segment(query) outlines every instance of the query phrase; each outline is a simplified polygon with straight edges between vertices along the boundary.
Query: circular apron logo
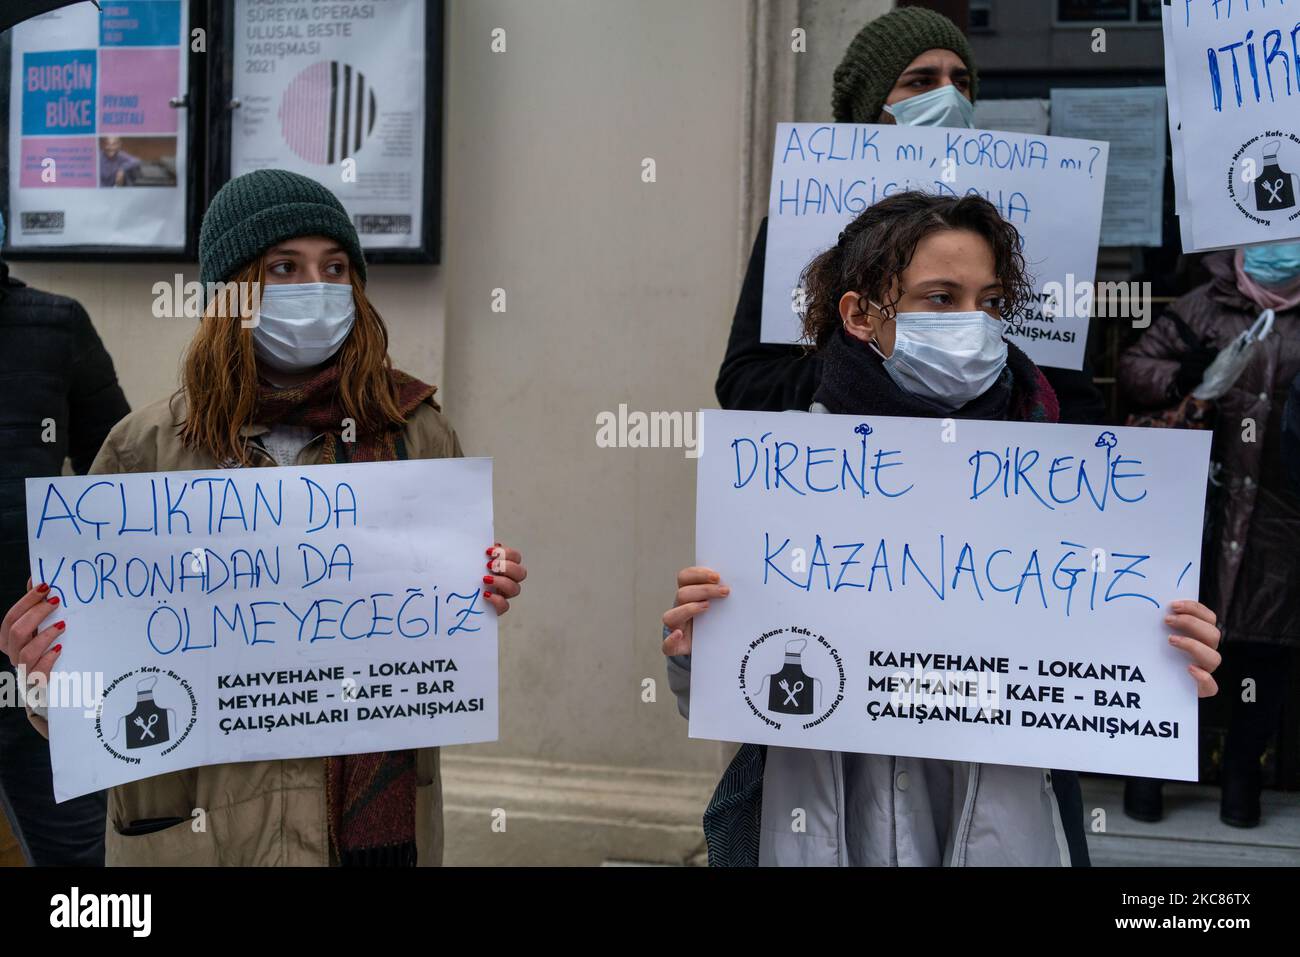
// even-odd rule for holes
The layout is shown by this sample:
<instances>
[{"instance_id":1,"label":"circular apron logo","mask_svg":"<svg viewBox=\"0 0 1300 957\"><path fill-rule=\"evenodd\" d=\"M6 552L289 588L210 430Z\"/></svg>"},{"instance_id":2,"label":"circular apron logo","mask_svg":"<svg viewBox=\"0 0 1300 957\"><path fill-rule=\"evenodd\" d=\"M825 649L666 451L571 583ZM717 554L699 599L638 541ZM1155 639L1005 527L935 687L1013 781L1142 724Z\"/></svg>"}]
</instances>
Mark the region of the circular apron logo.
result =
<instances>
[{"instance_id":1,"label":"circular apron logo","mask_svg":"<svg viewBox=\"0 0 1300 957\"><path fill-rule=\"evenodd\" d=\"M837 651L825 637L797 625L766 632L748 645L739 670L740 690L751 712L767 725L780 730L786 723L795 722L806 729L819 725L830 717L843 699L846 678L843 662Z\"/></svg>"},{"instance_id":2,"label":"circular apron logo","mask_svg":"<svg viewBox=\"0 0 1300 957\"><path fill-rule=\"evenodd\" d=\"M127 763L140 764L146 758L163 756L174 750L186 738L197 722L197 700L189 681L171 671L155 667L141 667L120 676L108 685L96 712L96 735L106 750L115 757Z\"/></svg>"},{"instance_id":3,"label":"circular apron logo","mask_svg":"<svg viewBox=\"0 0 1300 957\"><path fill-rule=\"evenodd\" d=\"M1269 227L1300 218L1300 136L1290 132L1270 131L1258 135L1245 143L1235 154L1227 178L1230 199L1244 217L1264 227Z\"/></svg>"}]
</instances>

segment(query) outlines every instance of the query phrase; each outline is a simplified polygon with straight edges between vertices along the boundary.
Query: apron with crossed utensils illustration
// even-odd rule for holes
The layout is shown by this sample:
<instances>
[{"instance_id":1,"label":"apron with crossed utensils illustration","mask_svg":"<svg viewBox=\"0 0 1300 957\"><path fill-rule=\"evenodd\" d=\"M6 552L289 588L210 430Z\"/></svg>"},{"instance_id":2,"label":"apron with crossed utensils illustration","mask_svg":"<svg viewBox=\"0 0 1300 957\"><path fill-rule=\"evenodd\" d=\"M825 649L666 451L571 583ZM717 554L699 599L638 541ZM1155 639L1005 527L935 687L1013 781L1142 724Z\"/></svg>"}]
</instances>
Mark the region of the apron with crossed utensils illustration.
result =
<instances>
[{"instance_id":1,"label":"apron with crossed utensils illustration","mask_svg":"<svg viewBox=\"0 0 1300 957\"><path fill-rule=\"evenodd\" d=\"M783 667L776 673L769 676L768 710L777 713L800 715L812 714L814 709L814 679L802 671L801 654L807 643L806 639L797 639L787 642Z\"/></svg>"},{"instance_id":2,"label":"apron with crossed utensils illustration","mask_svg":"<svg viewBox=\"0 0 1300 957\"><path fill-rule=\"evenodd\" d=\"M1268 213L1295 207L1297 202L1294 180L1294 174L1282 170L1278 159L1282 144L1280 140L1274 140L1267 143L1264 148L1264 168L1255 182L1256 203L1259 212Z\"/></svg>"},{"instance_id":3,"label":"apron with crossed utensils illustration","mask_svg":"<svg viewBox=\"0 0 1300 957\"><path fill-rule=\"evenodd\" d=\"M157 677L150 677L139 682L137 686L137 703L135 709L124 718L127 749L143 748L162 743L168 740L170 731L167 710L159 707L153 697L153 688L157 681Z\"/></svg>"}]
</instances>

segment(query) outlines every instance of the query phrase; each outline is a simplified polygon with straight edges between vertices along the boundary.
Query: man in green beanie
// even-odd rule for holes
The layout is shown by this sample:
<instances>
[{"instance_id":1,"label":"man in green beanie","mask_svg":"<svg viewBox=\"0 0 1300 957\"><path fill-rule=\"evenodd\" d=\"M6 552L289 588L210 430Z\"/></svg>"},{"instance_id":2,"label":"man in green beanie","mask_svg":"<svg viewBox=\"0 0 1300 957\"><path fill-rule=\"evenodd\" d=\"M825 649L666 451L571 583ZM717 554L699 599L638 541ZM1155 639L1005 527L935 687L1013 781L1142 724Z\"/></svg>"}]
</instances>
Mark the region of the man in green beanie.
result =
<instances>
[{"instance_id":1,"label":"man in green beanie","mask_svg":"<svg viewBox=\"0 0 1300 957\"><path fill-rule=\"evenodd\" d=\"M978 74L968 41L959 28L942 14L920 7L903 7L868 22L851 42L833 78L832 111L835 123L879 123L924 126L973 127ZM820 381L820 361L798 345L763 344L760 337L767 224L766 217L760 225L734 316L728 346L714 389L723 409L763 411L807 410ZM1104 402L1085 360L1084 370L1043 369L1060 402L1062 423L1099 423L1105 416Z\"/></svg>"},{"instance_id":2,"label":"man in green beanie","mask_svg":"<svg viewBox=\"0 0 1300 957\"><path fill-rule=\"evenodd\" d=\"M941 14L919 7L903 7L867 23L852 41L833 77L832 107L835 123L902 123L906 125L973 126L973 103L978 91L978 78L968 40L955 24ZM923 117L917 106L917 100L944 104L943 116ZM953 119L964 116L965 122L932 122L933 118Z\"/></svg>"},{"instance_id":3,"label":"man in green beanie","mask_svg":"<svg viewBox=\"0 0 1300 957\"><path fill-rule=\"evenodd\" d=\"M859 31L834 74L832 104L835 122L892 124L973 128L979 77L967 39L952 21L935 11L907 6L872 20ZM714 390L723 409L761 411L809 410L821 378L821 361L798 345L763 344L760 337L767 219L760 226L737 305L727 349ZM1105 414L1103 398L1096 388L1085 360L1084 370L1042 369L1058 396L1062 422L1100 422ZM1052 779L1073 863L1078 867L1089 864L1078 774L1053 770Z\"/></svg>"}]
</instances>

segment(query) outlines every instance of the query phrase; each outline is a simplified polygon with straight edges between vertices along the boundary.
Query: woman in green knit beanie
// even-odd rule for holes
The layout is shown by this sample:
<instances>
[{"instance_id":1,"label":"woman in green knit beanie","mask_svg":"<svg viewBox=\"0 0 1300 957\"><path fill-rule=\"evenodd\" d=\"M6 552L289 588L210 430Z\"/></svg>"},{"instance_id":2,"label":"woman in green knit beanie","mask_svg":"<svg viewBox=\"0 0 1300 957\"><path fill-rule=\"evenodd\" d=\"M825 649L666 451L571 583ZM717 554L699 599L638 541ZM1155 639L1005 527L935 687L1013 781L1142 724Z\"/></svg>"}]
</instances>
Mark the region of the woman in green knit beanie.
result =
<instances>
[{"instance_id":1,"label":"woman in green knit beanie","mask_svg":"<svg viewBox=\"0 0 1300 957\"><path fill-rule=\"evenodd\" d=\"M182 362L181 387L174 395L131 413L111 431L90 470L92 474L171 472L459 457L460 440L432 397L436 388L392 367L385 324L366 293L366 266L357 233L343 205L328 188L307 177L283 170L260 170L233 179L217 193L204 216L198 245L202 281L217 284ZM438 750L406 748L375 753L273 760L201 765L109 788L105 859L109 865L410 866L440 864L444 840ZM0 628L0 651L48 678L68 632L47 623L56 589L38 582L9 612ZM471 605L503 615L526 575L518 550L485 541L485 551L464 554L465 569L481 581ZM320 607L316 626L329 639L344 628ZM191 828L191 813L202 805L209 823L202 832ZM29 708L31 723L48 738L47 720ZM374 607L376 635L393 633L380 629L382 601Z\"/></svg>"}]
</instances>

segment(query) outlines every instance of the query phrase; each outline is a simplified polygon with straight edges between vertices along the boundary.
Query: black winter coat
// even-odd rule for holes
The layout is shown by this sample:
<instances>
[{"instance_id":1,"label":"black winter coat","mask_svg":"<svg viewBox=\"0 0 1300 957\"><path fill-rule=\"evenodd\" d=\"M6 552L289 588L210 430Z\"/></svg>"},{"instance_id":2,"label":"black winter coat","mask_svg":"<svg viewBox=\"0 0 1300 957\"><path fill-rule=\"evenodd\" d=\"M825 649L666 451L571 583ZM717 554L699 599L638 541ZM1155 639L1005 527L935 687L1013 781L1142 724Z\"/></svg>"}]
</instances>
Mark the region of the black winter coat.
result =
<instances>
[{"instance_id":1,"label":"black winter coat","mask_svg":"<svg viewBox=\"0 0 1300 957\"><path fill-rule=\"evenodd\" d=\"M765 265L767 221L764 217L757 235L735 312L727 349L715 386L716 395L722 408L732 410L768 411L807 410L811 404L820 380L820 359L797 345L765 344L761 342L762 291ZM1060 421L1066 423L1101 424L1105 417L1105 404L1086 361L1083 371L1042 368L1060 403Z\"/></svg>"},{"instance_id":2,"label":"black winter coat","mask_svg":"<svg viewBox=\"0 0 1300 957\"><path fill-rule=\"evenodd\" d=\"M10 277L7 264L0 262L0 615L24 593L29 572L24 478L60 475L67 456L78 474L87 472L110 428L130 411L111 360L82 306L72 299L35 290Z\"/></svg>"}]
</instances>

